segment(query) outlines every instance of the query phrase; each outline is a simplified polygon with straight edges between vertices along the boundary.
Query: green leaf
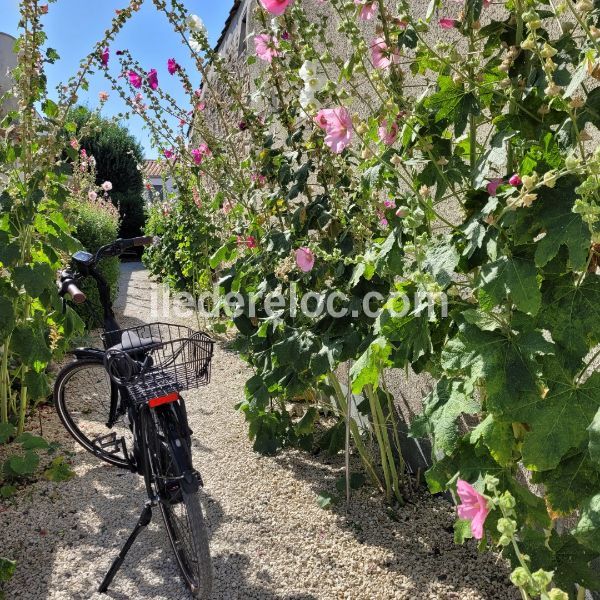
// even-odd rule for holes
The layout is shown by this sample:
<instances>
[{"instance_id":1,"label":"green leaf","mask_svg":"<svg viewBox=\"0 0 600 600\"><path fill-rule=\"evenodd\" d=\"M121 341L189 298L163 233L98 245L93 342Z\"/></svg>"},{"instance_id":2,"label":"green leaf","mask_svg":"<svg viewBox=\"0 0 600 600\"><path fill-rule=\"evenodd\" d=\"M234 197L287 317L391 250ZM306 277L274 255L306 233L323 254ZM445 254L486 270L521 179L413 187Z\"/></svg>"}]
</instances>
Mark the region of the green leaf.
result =
<instances>
[{"instance_id":1,"label":"green leaf","mask_svg":"<svg viewBox=\"0 0 600 600\"><path fill-rule=\"evenodd\" d=\"M538 241L535 253L535 263L539 266L545 266L557 255L560 248L564 245L568 248L571 267L577 271L585 270L589 250L591 243L591 235L589 227L583 220L581 216L572 211L576 198L574 190L576 183L572 178L561 178L555 188L542 188L536 201L537 205L532 216L534 224L534 234L544 233L543 237Z\"/></svg>"},{"instance_id":2,"label":"green leaf","mask_svg":"<svg viewBox=\"0 0 600 600\"><path fill-rule=\"evenodd\" d=\"M14 329L11 341L11 350L21 357L23 362L30 365L37 361L43 363L47 363L51 358L51 353L40 331L26 326L19 326Z\"/></svg>"},{"instance_id":3,"label":"green leaf","mask_svg":"<svg viewBox=\"0 0 600 600\"><path fill-rule=\"evenodd\" d=\"M312 433L314 429L314 424L318 417L318 410L314 407L310 407L296 425L295 428L296 434L299 436L308 435Z\"/></svg>"},{"instance_id":4,"label":"green leaf","mask_svg":"<svg viewBox=\"0 0 600 600\"><path fill-rule=\"evenodd\" d=\"M14 317L14 310L12 302L7 297L0 296L0 343L2 343L11 332L13 330L15 322Z\"/></svg>"},{"instance_id":5,"label":"green leaf","mask_svg":"<svg viewBox=\"0 0 600 600\"><path fill-rule=\"evenodd\" d=\"M423 264L423 268L432 274L438 284L445 287L451 284L453 280L454 271L458 264L460 258L454 245L444 241L434 240L428 249Z\"/></svg>"},{"instance_id":6,"label":"green leaf","mask_svg":"<svg viewBox=\"0 0 600 600\"><path fill-rule=\"evenodd\" d=\"M359 472L351 472L350 477L350 489L355 490L359 489L366 483L366 478L364 474ZM345 494L346 488L346 475L345 473L336 480L336 488L339 493Z\"/></svg>"},{"instance_id":7,"label":"green leaf","mask_svg":"<svg viewBox=\"0 0 600 600\"><path fill-rule=\"evenodd\" d=\"M548 382L549 390L545 398L540 397L538 401L524 408L521 412L523 420L529 424L530 430L525 435L522 451L524 465L529 469L536 471L542 471L555 468L569 449L578 447L587 437L587 430L600 406L600 373L596 372L589 377L585 383L578 385L574 383L568 373L563 370L557 361L552 359L547 370L553 374L553 380Z\"/></svg>"},{"instance_id":8,"label":"green leaf","mask_svg":"<svg viewBox=\"0 0 600 600\"><path fill-rule=\"evenodd\" d=\"M28 294L34 298L38 297L47 289L54 284L54 274L51 267L48 263L36 263L32 265L16 267L13 272L13 278L17 287L23 286Z\"/></svg>"},{"instance_id":9,"label":"green leaf","mask_svg":"<svg viewBox=\"0 0 600 600\"><path fill-rule=\"evenodd\" d=\"M578 452L577 454L563 458L556 468L541 472L533 472L532 481L537 484L543 484L545 489L545 497L552 511L562 515L568 515L579 508L582 500L598 489L600 485L600 473L590 460L587 452Z\"/></svg>"},{"instance_id":10,"label":"green leaf","mask_svg":"<svg viewBox=\"0 0 600 600\"><path fill-rule=\"evenodd\" d=\"M356 394L360 393L366 385L371 385L377 388L379 381L379 374L382 368L388 365L388 359L391 352L391 346L385 339L380 337L374 340L367 349L352 366L350 370L350 375L352 382L352 392Z\"/></svg>"},{"instance_id":11,"label":"green leaf","mask_svg":"<svg viewBox=\"0 0 600 600\"><path fill-rule=\"evenodd\" d=\"M330 493L324 492L320 494L317 497L316 501L319 506L324 509L330 508L333 500L333 498Z\"/></svg>"},{"instance_id":12,"label":"green leaf","mask_svg":"<svg viewBox=\"0 0 600 600\"><path fill-rule=\"evenodd\" d=\"M28 450L24 456L15 456L9 457L5 463L5 469L8 469L9 474L20 476L29 475L34 473L39 463L39 459L36 453L32 450Z\"/></svg>"},{"instance_id":13,"label":"green leaf","mask_svg":"<svg viewBox=\"0 0 600 600\"><path fill-rule=\"evenodd\" d=\"M465 540L473 538L471 527L471 521L462 519L458 519L454 524L454 542L457 544L464 545Z\"/></svg>"},{"instance_id":14,"label":"green leaf","mask_svg":"<svg viewBox=\"0 0 600 600\"><path fill-rule=\"evenodd\" d=\"M0 558L0 581L5 582L9 580L13 577L16 567L16 561L11 560L1 557Z\"/></svg>"},{"instance_id":15,"label":"green leaf","mask_svg":"<svg viewBox=\"0 0 600 600\"><path fill-rule=\"evenodd\" d=\"M47 398L52 392L48 384L48 375L44 372L40 373L30 370L25 374L24 382L27 386L29 395L31 399L36 400Z\"/></svg>"},{"instance_id":16,"label":"green leaf","mask_svg":"<svg viewBox=\"0 0 600 600\"><path fill-rule=\"evenodd\" d=\"M487 292L497 304L502 304L509 295L517 308L523 312L535 315L539 310L541 303L541 294L537 278L537 271L533 262L528 260L514 257L510 258L504 256L496 261L484 264L476 286Z\"/></svg>"},{"instance_id":17,"label":"green leaf","mask_svg":"<svg viewBox=\"0 0 600 600\"><path fill-rule=\"evenodd\" d=\"M44 477L50 481L57 482L67 481L75 476L75 472L71 468L63 455L55 458L44 472Z\"/></svg>"},{"instance_id":18,"label":"green leaf","mask_svg":"<svg viewBox=\"0 0 600 600\"><path fill-rule=\"evenodd\" d=\"M470 437L471 443L477 443L478 440L483 440L493 458L501 465L505 466L510 465L513 461L513 455L515 443L514 435L511 423L499 421L490 414L472 431Z\"/></svg>"},{"instance_id":19,"label":"green leaf","mask_svg":"<svg viewBox=\"0 0 600 600\"><path fill-rule=\"evenodd\" d=\"M449 380L443 377L437 384L433 392L426 397L422 416L417 417L417 422L422 428L424 419L426 422L425 431L418 428L413 430L413 434L417 437L424 437L425 433L429 433L432 437L434 453L442 452L448 455L452 453L456 448L460 439L460 427L457 421L462 414L476 414L480 409L480 405L471 395L464 392L462 382Z\"/></svg>"},{"instance_id":20,"label":"green leaf","mask_svg":"<svg viewBox=\"0 0 600 600\"><path fill-rule=\"evenodd\" d=\"M43 449L49 448L48 442L42 437L34 435L28 432L23 432L15 441L23 446L22 447L26 450Z\"/></svg>"},{"instance_id":21,"label":"green leaf","mask_svg":"<svg viewBox=\"0 0 600 600\"><path fill-rule=\"evenodd\" d=\"M0 489L0 496L5 499L7 499L11 497L17 492L17 488L15 486L9 485L3 485Z\"/></svg>"},{"instance_id":22,"label":"green leaf","mask_svg":"<svg viewBox=\"0 0 600 600\"><path fill-rule=\"evenodd\" d=\"M591 459L598 465L600 465L600 408L596 414L592 422L588 428L589 434L589 451Z\"/></svg>"},{"instance_id":23,"label":"green leaf","mask_svg":"<svg viewBox=\"0 0 600 600\"><path fill-rule=\"evenodd\" d=\"M573 531L573 534L578 541L592 550L597 552L600 548L600 493L584 501L581 511L581 517L577 525Z\"/></svg>"},{"instance_id":24,"label":"green leaf","mask_svg":"<svg viewBox=\"0 0 600 600\"><path fill-rule=\"evenodd\" d=\"M0 444L4 444L14 435L16 431L16 427L10 423L0 423Z\"/></svg>"}]
</instances>

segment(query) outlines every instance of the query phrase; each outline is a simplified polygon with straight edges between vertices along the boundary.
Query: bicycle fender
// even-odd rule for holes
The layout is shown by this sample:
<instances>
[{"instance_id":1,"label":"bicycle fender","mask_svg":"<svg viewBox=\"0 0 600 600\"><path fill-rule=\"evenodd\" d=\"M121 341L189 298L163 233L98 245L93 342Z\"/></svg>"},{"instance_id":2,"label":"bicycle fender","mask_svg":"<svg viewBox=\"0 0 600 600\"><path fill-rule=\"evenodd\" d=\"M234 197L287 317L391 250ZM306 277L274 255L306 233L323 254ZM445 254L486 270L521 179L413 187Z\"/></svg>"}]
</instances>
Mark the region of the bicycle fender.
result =
<instances>
[{"instance_id":1,"label":"bicycle fender","mask_svg":"<svg viewBox=\"0 0 600 600\"><path fill-rule=\"evenodd\" d=\"M103 350L96 348L78 348L72 351L72 353L78 360L82 359L91 358L97 359L103 362L105 353Z\"/></svg>"}]
</instances>

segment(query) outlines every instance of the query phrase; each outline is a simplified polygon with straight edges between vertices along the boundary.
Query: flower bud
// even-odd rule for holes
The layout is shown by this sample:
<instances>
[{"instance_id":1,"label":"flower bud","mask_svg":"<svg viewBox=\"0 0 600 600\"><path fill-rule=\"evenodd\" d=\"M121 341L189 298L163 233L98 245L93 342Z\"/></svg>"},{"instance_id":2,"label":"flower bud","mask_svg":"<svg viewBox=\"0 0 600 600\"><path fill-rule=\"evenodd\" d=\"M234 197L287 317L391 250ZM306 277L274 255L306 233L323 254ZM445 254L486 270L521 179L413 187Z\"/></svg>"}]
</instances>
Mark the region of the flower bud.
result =
<instances>
[{"instance_id":1,"label":"flower bud","mask_svg":"<svg viewBox=\"0 0 600 600\"><path fill-rule=\"evenodd\" d=\"M541 56L544 58L550 58L556 55L557 54L557 50L550 45L546 42L545 42L540 52Z\"/></svg>"},{"instance_id":2,"label":"flower bud","mask_svg":"<svg viewBox=\"0 0 600 600\"><path fill-rule=\"evenodd\" d=\"M579 167L580 163L580 159L579 159L573 155L569 155L565 160L565 164L566 168L570 171L576 170Z\"/></svg>"},{"instance_id":3,"label":"flower bud","mask_svg":"<svg viewBox=\"0 0 600 600\"><path fill-rule=\"evenodd\" d=\"M489 474L486 474L485 478L484 479L484 483L487 489L492 492L496 489L499 484L499 479L496 477Z\"/></svg>"},{"instance_id":4,"label":"flower bud","mask_svg":"<svg viewBox=\"0 0 600 600\"><path fill-rule=\"evenodd\" d=\"M552 588L548 593L548 599L551 600L569 600L569 597L567 593L558 588Z\"/></svg>"},{"instance_id":5,"label":"flower bud","mask_svg":"<svg viewBox=\"0 0 600 600\"><path fill-rule=\"evenodd\" d=\"M522 181L523 185L527 191L533 188L537 184L538 180L537 172L536 174L535 172L530 176L523 176Z\"/></svg>"},{"instance_id":6,"label":"flower bud","mask_svg":"<svg viewBox=\"0 0 600 600\"><path fill-rule=\"evenodd\" d=\"M531 579L528 572L522 567L518 567L514 569L510 576L510 580L515 586L522 587L529 585L531 583Z\"/></svg>"},{"instance_id":7,"label":"flower bud","mask_svg":"<svg viewBox=\"0 0 600 600\"><path fill-rule=\"evenodd\" d=\"M546 571L542 569L540 569L531 575L533 580L540 590L545 590L546 587L551 583L554 573Z\"/></svg>"},{"instance_id":8,"label":"flower bud","mask_svg":"<svg viewBox=\"0 0 600 600\"><path fill-rule=\"evenodd\" d=\"M505 491L499 499L499 506L503 509L507 511L514 509L516 502L512 495L509 491Z\"/></svg>"},{"instance_id":9,"label":"flower bud","mask_svg":"<svg viewBox=\"0 0 600 600\"><path fill-rule=\"evenodd\" d=\"M557 180L557 175L555 171L548 171L548 172L544 174L543 180L543 184L548 187L550 188L554 188L556 184Z\"/></svg>"},{"instance_id":10,"label":"flower bud","mask_svg":"<svg viewBox=\"0 0 600 600\"><path fill-rule=\"evenodd\" d=\"M517 524L513 519L510 519L503 517L498 520L497 527L498 531L502 534L510 538L513 537L516 530Z\"/></svg>"},{"instance_id":11,"label":"flower bud","mask_svg":"<svg viewBox=\"0 0 600 600\"><path fill-rule=\"evenodd\" d=\"M505 547L511 544L511 538L505 535L503 535L499 538L498 545Z\"/></svg>"},{"instance_id":12,"label":"flower bud","mask_svg":"<svg viewBox=\"0 0 600 600\"><path fill-rule=\"evenodd\" d=\"M585 100L580 96L576 96L571 99L569 106L573 109L577 109L581 108L586 105L585 104Z\"/></svg>"},{"instance_id":13,"label":"flower bud","mask_svg":"<svg viewBox=\"0 0 600 600\"><path fill-rule=\"evenodd\" d=\"M536 43L534 38L530 37L527 37L521 44L521 48L525 50L529 50L531 51L535 50L536 46Z\"/></svg>"}]
</instances>

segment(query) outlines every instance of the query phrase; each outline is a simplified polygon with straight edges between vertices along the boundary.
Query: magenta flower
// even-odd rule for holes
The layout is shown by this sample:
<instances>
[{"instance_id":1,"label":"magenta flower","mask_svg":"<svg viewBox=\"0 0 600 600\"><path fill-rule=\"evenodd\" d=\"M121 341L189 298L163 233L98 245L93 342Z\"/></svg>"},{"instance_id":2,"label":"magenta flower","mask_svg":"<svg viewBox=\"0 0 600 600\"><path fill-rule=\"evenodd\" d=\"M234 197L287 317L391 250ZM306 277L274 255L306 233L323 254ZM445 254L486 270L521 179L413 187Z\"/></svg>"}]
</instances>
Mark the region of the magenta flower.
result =
<instances>
[{"instance_id":1,"label":"magenta flower","mask_svg":"<svg viewBox=\"0 0 600 600\"><path fill-rule=\"evenodd\" d=\"M169 58L167 62L167 67L169 74L173 75L178 71L180 70L180 66L176 61L174 58Z\"/></svg>"},{"instance_id":2,"label":"magenta flower","mask_svg":"<svg viewBox=\"0 0 600 600\"><path fill-rule=\"evenodd\" d=\"M72 148L76 150L79 148L79 144L77 140L78 139L72 138L69 143Z\"/></svg>"},{"instance_id":3,"label":"magenta flower","mask_svg":"<svg viewBox=\"0 0 600 600\"><path fill-rule=\"evenodd\" d=\"M270 13L277 16L283 14L288 6L292 3L293 0L260 0L260 3L263 7L266 10Z\"/></svg>"},{"instance_id":4,"label":"magenta flower","mask_svg":"<svg viewBox=\"0 0 600 600\"><path fill-rule=\"evenodd\" d=\"M395 201L390 199L386 199L383 203L385 208L387 209L394 208L395 206Z\"/></svg>"},{"instance_id":5,"label":"magenta flower","mask_svg":"<svg viewBox=\"0 0 600 600\"><path fill-rule=\"evenodd\" d=\"M152 90L156 90L158 87L158 80L157 71L156 69L152 69L148 72L147 77L148 75L148 81L149 85Z\"/></svg>"},{"instance_id":6,"label":"magenta flower","mask_svg":"<svg viewBox=\"0 0 600 600\"><path fill-rule=\"evenodd\" d=\"M378 135L380 140L387 145L392 145L396 140L398 135L399 129L398 125L395 121L389 122L386 120L382 121L378 130Z\"/></svg>"},{"instance_id":7,"label":"magenta flower","mask_svg":"<svg viewBox=\"0 0 600 600\"><path fill-rule=\"evenodd\" d=\"M378 69L383 69L388 67L393 63L399 62L399 52L397 48L390 50L387 45L385 39L382 37L377 37L371 43L371 56L374 67Z\"/></svg>"},{"instance_id":8,"label":"magenta flower","mask_svg":"<svg viewBox=\"0 0 600 600\"><path fill-rule=\"evenodd\" d=\"M318 127L325 131L328 123L327 120L327 113L333 109L320 109L314 118L314 121Z\"/></svg>"},{"instance_id":9,"label":"magenta flower","mask_svg":"<svg viewBox=\"0 0 600 600\"><path fill-rule=\"evenodd\" d=\"M449 18L443 18L439 20L439 24L442 29L450 30L451 29L455 28L458 23L456 20Z\"/></svg>"},{"instance_id":10,"label":"magenta flower","mask_svg":"<svg viewBox=\"0 0 600 600\"><path fill-rule=\"evenodd\" d=\"M516 173L511 176L509 180L509 184L514 187L518 187L522 184L522 180L520 176Z\"/></svg>"},{"instance_id":11,"label":"magenta flower","mask_svg":"<svg viewBox=\"0 0 600 600\"><path fill-rule=\"evenodd\" d=\"M174 156L174 152L171 150L165 149L163 152L163 154L166 159L170 159Z\"/></svg>"},{"instance_id":12,"label":"magenta flower","mask_svg":"<svg viewBox=\"0 0 600 600\"><path fill-rule=\"evenodd\" d=\"M205 110L206 106L206 103L204 102L199 102L196 106L196 110L200 111L200 112Z\"/></svg>"},{"instance_id":13,"label":"magenta flower","mask_svg":"<svg viewBox=\"0 0 600 600\"><path fill-rule=\"evenodd\" d=\"M191 154L194 161L196 165L202 164L201 163L203 159L203 155L200 150L199 148L196 148L191 150Z\"/></svg>"},{"instance_id":14,"label":"magenta flower","mask_svg":"<svg viewBox=\"0 0 600 600\"><path fill-rule=\"evenodd\" d=\"M199 145L198 149L203 156L210 156L212 153L207 143L203 142Z\"/></svg>"},{"instance_id":15,"label":"magenta flower","mask_svg":"<svg viewBox=\"0 0 600 600\"><path fill-rule=\"evenodd\" d=\"M490 180L488 184L487 185L487 191L490 196L495 196L497 192L498 187L503 184L503 179L501 178L497 178Z\"/></svg>"},{"instance_id":16,"label":"magenta flower","mask_svg":"<svg viewBox=\"0 0 600 600\"><path fill-rule=\"evenodd\" d=\"M273 37L266 34L261 34L254 37L255 48L257 57L267 62L271 63L274 57L278 56L277 46L278 46L276 38Z\"/></svg>"},{"instance_id":17,"label":"magenta flower","mask_svg":"<svg viewBox=\"0 0 600 600\"><path fill-rule=\"evenodd\" d=\"M296 250L296 262L299 269L304 272L310 272L314 265L315 261L315 257L312 251L307 247L301 247Z\"/></svg>"},{"instance_id":18,"label":"magenta flower","mask_svg":"<svg viewBox=\"0 0 600 600\"><path fill-rule=\"evenodd\" d=\"M373 18L375 14L376 10L376 3L372 0L354 0L354 4L361 7L359 14L360 20L369 20Z\"/></svg>"},{"instance_id":19,"label":"magenta flower","mask_svg":"<svg viewBox=\"0 0 600 600\"><path fill-rule=\"evenodd\" d=\"M142 78L140 75L133 71L129 71L128 76L129 82L133 87L137 89L141 88L142 84Z\"/></svg>"},{"instance_id":20,"label":"magenta flower","mask_svg":"<svg viewBox=\"0 0 600 600\"><path fill-rule=\"evenodd\" d=\"M257 246L257 242L255 237L253 236L239 236L238 234L237 239L237 244L240 246L246 246L249 248L256 248Z\"/></svg>"},{"instance_id":21,"label":"magenta flower","mask_svg":"<svg viewBox=\"0 0 600 600\"><path fill-rule=\"evenodd\" d=\"M101 52L101 64L105 67L109 66L108 65L110 53L108 46Z\"/></svg>"},{"instance_id":22,"label":"magenta flower","mask_svg":"<svg viewBox=\"0 0 600 600\"><path fill-rule=\"evenodd\" d=\"M459 479L457 483L457 492L462 503L456 507L459 518L471 521L471 531L475 539L483 539L483 529L484 523L490 511L487 499L473 488L469 483L463 480Z\"/></svg>"}]
</instances>

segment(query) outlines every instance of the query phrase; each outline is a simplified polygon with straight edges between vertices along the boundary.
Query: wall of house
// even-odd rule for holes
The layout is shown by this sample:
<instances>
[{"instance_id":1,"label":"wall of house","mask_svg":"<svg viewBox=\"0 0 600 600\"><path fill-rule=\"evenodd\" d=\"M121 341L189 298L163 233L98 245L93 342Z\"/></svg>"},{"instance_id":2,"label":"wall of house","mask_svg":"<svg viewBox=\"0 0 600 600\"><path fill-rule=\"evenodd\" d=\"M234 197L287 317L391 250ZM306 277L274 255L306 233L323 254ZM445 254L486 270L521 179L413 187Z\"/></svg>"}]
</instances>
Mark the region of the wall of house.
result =
<instances>
[{"instance_id":1,"label":"wall of house","mask_svg":"<svg viewBox=\"0 0 600 600\"><path fill-rule=\"evenodd\" d=\"M17 58L13 51L13 47L15 42L15 38L5 33L0 32L0 97L13 87L13 81L10 75L10 71L16 67L17 63ZM0 116L3 116L8 110L16 109L16 102L12 98L0 103Z\"/></svg>"}]
</instances>

